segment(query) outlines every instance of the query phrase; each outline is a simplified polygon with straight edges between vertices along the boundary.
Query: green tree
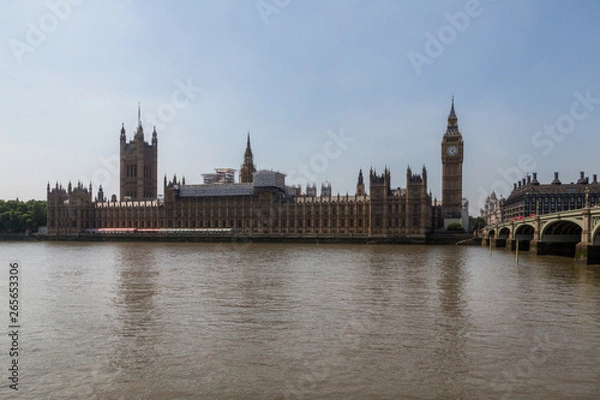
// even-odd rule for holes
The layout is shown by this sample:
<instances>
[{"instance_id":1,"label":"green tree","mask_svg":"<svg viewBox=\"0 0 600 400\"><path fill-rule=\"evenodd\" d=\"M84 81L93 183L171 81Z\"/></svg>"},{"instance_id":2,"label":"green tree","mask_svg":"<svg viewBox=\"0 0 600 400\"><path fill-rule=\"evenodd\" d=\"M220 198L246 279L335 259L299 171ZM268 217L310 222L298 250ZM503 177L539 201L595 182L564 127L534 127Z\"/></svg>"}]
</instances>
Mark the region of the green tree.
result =
<instances>
[{"instance_id":1,"label":"green tree","mask_svg":"<svg viewBox=\"0 0 600 400\"><path fill-rule=\"evenodd\" d=\"M486 226L486 222L484 218L482 217L469 217L470 223L470 225L474 227L474 229L478 229L482 228Z\"/></svg>"},{"instance_id":2,"label":"green tree","mask_svg":"<svg viewBox=\"0 0 600 400\"><path fill-rule=\"evenodd\" d=\"M453 232L465 232L465 228L459 223L452 223L447 226L446 231Z\"/></svg>"},{"instance_id":3,"label":"green tree","mask_svg":"<svg viewBox=\"0 0 600 400\"><path fill-rule=\"evenodd\" d=\"M9 201L0 200L0 232L15 233L22 233L28 231L35 232L41 226L45 226L47 217L47 206L46 201L32 200L25 202L17 200L7 200Z\"/></svg>"},{"instance_id":4,"label":"green tree","mask_svg":"<svg viewBox=\"0 0 600 400\"><path fill-rule=\"evenodd\" d=\"M31 200L28 202L31 212L32 220L32 224L36 229L40 226L45 226L47 222L47 206L46 201Z\"/></svg>"}]
</instances>

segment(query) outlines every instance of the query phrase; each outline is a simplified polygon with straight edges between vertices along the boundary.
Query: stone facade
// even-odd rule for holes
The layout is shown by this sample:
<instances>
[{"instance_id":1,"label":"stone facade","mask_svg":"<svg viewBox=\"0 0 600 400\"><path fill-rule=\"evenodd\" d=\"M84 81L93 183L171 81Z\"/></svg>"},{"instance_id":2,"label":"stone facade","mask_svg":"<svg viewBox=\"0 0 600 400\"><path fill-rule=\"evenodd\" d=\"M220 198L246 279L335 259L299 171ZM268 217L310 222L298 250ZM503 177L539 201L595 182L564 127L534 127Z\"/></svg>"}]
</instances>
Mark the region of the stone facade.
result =
<instances>
[{"instance_id":1,"label":"stone facade","mask_svg":"<svg viewBox=\"0 0 600 400\"><path fill-rule=\"evenodd\" d=\"M460 220L462 216L462 205L463 201L462 192L462 174L463 154L464 152L462 135L458 125L458 120L455 112L453 99L450 113L448 119L448 123L446 131L443 137L441 148L442 170L442 214L444 219Z\"/></svg>"},{"instance_id":2,"label":"stone facade","mask_svg":"<svg viewBox=\"0 0 600 400\"><path fill-rule=\"evenodd\" d=\"M65 189L59 186L48 190L48 229L50 235L70 235L102 229L106 230L141 229L193 229L202 230L227 229L231 232L248 236L257 235L352 235L383 238L423 236L431 231L433 222L433 209L431 197L427 192L427 173L424 167L422 176L407 170L407 188L391 189L389 169L380 175L371 170L369 192L374 195L318 196L296 195L296 191L284 185L265 186L254 183L199 185L184 185L175 177L164 184L164 200L93 201L90 189L81 187ZM277 174L271 171L259 171L254 175L265 174Z\"/></svg>"},{"instance_id":3,"label":"stone facade","mask_svg":"<svg viewBox=\"0 0 600 400\"><path fill-rule=\"evenodd\" d=\"M156 192L157 138L154 130L151 144L144 142L143 129L140 121L134 140L126 144L125 129L121 130L121 201L106 199L100 186L96 199L92 199L92 187L84 188L80 182L75 189L69 184L66 189L57 183L54 188L48 187L48 235L64 236L99 233L185 232L200 235L209 235L215 232L237 235L283 238L348 237L370 239L424 238L429 233L443 225L441 205L428 193L426 167L417 175L409 167L406 172L406 188L392 188L390 171L386 167L381 175L372 169L368 176L368 192L363 171L359 171L355 195L332 195L330 183L323 184L319 196L315 185L308 186L305 194L297 187L285 186L285 175L271 171L255 169L249 135L238 182L190 185L174 176L170 181L165 177L163 183L163 198L158 198ZM453 103L442 147L442 159L444 166L444 209L447 215L460 214L462 201L462 139L459 132ZM456 146L456 152L447 149Z\"/></svg>"},{"instance_id":4,"label":"stone facade","mask_svg":"<svg viewBox=\"0 0 600 400\"><path fill-rule=\"evenodd\" d=\"M504 218L503 213L504 201L505 201L503 197L498 198L495 192L492 192L486 199L484 206L480 211L481 217L486 221L486 225L494 225L503 222Z\"/></svg>"},{"instance_id":5,"label":"stone facade","mask_svg":"<svg viewBox=\"0 0 600 400\"><path fill-rule=\"evenodd\" d=\"M551 213L584 208L588 206L594 207L600 204L600 184L597 179L597 175L593 175L592 182L582 171L578 180L565 184L560 181L558 172L554 172L554 180L548 184L540 184L537 178L537 173L533 172L533 178L529 176L514 184L513 190L503 203L502 210L503 220L498 222L510 221L511 219L528 217L534 215L542 215Z\"/></svg>"},{"instance_id":6,"label":"stone facade","mask_svg":"<svg viewBox=\"0 0 600 400\"><path fill-rule=\"evenodd\" d=\"M127 144L126 132L123 124L121 129L120 142L120 196L121 200L145 200L157 198L157 160L157 133L154 127L152 134L152 140L150 144L144 141L144 133L141 121L140 109L138 107L138 125L133 139Z\"/></svg>"}]
</instances>

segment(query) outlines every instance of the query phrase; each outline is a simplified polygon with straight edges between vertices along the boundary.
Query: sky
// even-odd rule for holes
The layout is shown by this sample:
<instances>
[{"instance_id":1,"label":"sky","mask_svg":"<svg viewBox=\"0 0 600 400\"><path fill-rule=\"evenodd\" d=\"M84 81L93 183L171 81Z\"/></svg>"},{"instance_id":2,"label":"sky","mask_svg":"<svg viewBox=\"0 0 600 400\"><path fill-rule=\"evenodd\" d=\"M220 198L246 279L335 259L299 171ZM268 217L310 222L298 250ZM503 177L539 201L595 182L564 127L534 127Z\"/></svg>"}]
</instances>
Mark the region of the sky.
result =
<instances>
[{"instance_id":1,"label":"sky","mask_svg":"<svg viewBox=\"0 0 600 400\"><path fill-rule=\"evenodd\" d=\"M101 183L106 194L118 193L119 136L122 122L131 141L137 122L139 101L147 141L155 125L158 133L159 194L163 176L186 176L186 183L201 183L203 174L219 167L240 168L249 131L257 169L272 169L287 174L287 184L331 183L333 194L354 194L358 171L391 169L392 187L406 187L406 168L418 173L425 164L432 196L441 198L441 143L453 97L464 144L463 194L470 202L470 214L477 215L490 191L508 197L514 181L536 172L541 183L549 183L557 170L563 182L575 181L582 170L589 176L599 172L600 82L600 1L455 0L439 1L369 0L176 0L3 0L0 9L0 199L45 199L47 183L92 183L94 194Z\"/></svg>"}]
</instances>

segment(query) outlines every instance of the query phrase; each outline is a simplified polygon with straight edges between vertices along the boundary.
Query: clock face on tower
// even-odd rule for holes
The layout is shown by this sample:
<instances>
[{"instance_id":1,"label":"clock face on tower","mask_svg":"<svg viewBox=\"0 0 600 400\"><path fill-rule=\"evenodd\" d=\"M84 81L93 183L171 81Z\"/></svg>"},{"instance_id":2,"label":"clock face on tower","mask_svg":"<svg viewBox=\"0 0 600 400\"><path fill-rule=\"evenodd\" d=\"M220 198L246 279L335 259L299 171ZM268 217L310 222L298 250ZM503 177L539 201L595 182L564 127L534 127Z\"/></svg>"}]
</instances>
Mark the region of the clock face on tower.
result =
<instances>
[{"instance_id":1,"label":"clock face on tower","mask_svg":"<svg viewBox=\"0 0 600 400\"><path fill-rule=\"evenodd\" d=\"M455 146L449 146L446 151L447 155L451 157L453 157L457 155L458 153L458 148Z\"/></svg>"}]
</instances>

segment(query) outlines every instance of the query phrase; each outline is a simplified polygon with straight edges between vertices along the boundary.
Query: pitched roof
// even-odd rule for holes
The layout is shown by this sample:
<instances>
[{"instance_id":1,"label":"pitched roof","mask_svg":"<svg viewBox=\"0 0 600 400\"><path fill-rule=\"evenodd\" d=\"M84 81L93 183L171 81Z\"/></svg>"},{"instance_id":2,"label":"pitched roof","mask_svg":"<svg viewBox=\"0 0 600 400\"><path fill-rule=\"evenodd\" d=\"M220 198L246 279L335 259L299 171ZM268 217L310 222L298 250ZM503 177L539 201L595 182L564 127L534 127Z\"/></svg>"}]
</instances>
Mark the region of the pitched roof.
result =
<instances>
[{"instance_id":1,"label":"pitched roof","mask_svg":"<svg viewBox=\"0 0 600 400\"><path fill-rule=\"evenodd\" d=\"M252 184L242 183L237 184L212 184L190 185L181 185L179 191L179 197L213 197L236 196L249 196L254 193Z\"/></svg>"},{"instance_id":2,"label":"pitched roof","mask_svg":"<svg viewBox=\"0 0 600 400\"><path fill-rule=\"evenodd\" d=\"M589 184L549 184L539 185L541 184L528 183L514 189L506 200L505 204L509 204L518 201L526 195L552 195L556 196L559 195L582 194L586 194L586 188L590 188L588 193L600 196L600 183L596 182L593 182Z\"/></svg>"}]
</instances>

